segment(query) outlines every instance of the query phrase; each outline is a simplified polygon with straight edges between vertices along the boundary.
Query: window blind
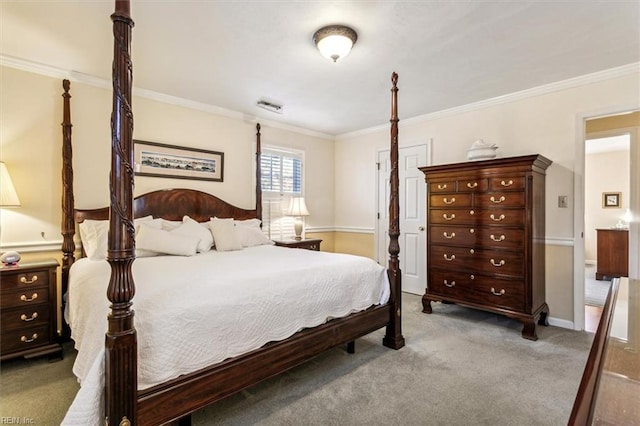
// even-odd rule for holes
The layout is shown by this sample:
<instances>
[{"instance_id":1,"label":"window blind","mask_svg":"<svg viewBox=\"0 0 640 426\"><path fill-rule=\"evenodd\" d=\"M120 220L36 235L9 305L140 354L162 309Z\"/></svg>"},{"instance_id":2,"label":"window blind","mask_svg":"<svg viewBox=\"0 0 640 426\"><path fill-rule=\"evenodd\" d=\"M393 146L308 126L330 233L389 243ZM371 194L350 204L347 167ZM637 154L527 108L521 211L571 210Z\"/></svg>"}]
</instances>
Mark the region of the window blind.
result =
<instances>
[{"instance_id":1,"label":"window blind","mask_svg":"<svg viewBox=\"0 0 640 426\"><path fill-rule=\"evenodd\" d=\"M298 152L269 148L264 148L261 154L261 177L263 213L263 232L271 239L276 239L284 240L293 238L295 234L294 227L294 218L287 215L291 198L302 196L303 170L303 157L302 152Z\"/></svg>"}]
</instances>

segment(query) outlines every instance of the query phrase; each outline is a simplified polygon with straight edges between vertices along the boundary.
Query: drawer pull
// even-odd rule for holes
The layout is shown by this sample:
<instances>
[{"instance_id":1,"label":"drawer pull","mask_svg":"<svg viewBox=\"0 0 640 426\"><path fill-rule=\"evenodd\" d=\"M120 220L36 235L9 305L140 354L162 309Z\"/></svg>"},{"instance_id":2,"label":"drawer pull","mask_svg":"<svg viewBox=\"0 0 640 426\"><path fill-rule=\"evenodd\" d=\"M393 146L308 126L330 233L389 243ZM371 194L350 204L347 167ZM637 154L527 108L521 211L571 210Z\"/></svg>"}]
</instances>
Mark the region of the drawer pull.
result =
<instances>
[{"instance_id":1,"label":"drawer pull","mask_svg":"<svg viewBox=\"0 0 640 426\"><path fill-rule=\"evenodd\" d=\"M447 188L447 184L438 184L438 186L437 186L439 190L442 190Z\"/></svg>"},{"instance_id":2,"label":"drawer pull","mask_svg":"<svg viewBox=\"0 0 640 426\"><path fill-rule=\"evenodd\" d=\"M505 294L507 292L503 289L502 288L500 292L496 292L495 290L496 289L492 287L491 290L492 294L497 296L501 296Z\"/></svg>"},{"instance_id":3,"label":"drawer pull","mask_svg":"<svg viewBox=\"0 0 640 426\"><path fill-rule=\"evenodd\" d=\"M25 335L21 336L21 342L28 343L32 342L38 339L38 334L36 333L34 333L31 338L27 338Z\"/></svg>"},{"instance_id":4,"label":"drawer pull","mask_svg":"<svg viewBox=\"0 0 640 426\"><path fill-rule=\"evenodd\" d=\"M444 280L444 285L447 287L451 288L455 286L456 284L455 280L454 282L453 280L450 284L447 280Z\"/></svg>"},{"instance_id":5,"label":"drawer pull","mask_svg":"<svg viewBox=\"0 0 640 426\"><path fill-rule=\"evenodd\" d=\"M448 221L455 219L455 214L448 215L445 213L444 215L443 213L443 218Z\"/></svg>"},{"instance_id":6,"label":"drawer pull","mask_svg":"<svg viewBox=\"0 0 640 426\"><path fill-rule=\"evenodd\" d=\"M510 180L506 182L503 180L502 179L501 184L503 187L507 187L513 185L513 181L511 180Z\"/></svg>"},{"instance_id":7,"label":"drawer pull","mask_svg":"<svg viewBox=\"0 0 640 426\"><path fill-rule=\"evenodd\" d=\"M455 203L455 197L452 197L450 200L445 197L444 199L443 197L443 201L445 205L446 204L449 205Z\"/></svg>"},{"instance_id":8,"label":"drawer pull","mask_svg":"<svg viewBox=\"0 0 640 426\"><path fill-rule=\"evenodd\" d=\"M475 229L472 228L468 231L472 234L476 233L475 232Z\"/></svg>"},{"instance_id":9,"label":"drawer pull","mask_svg":"<svg viewBox=\"0 0 640 426\"><path fill-rule=\"evenodd\" d=\"M26 314L22 314L20 317L21 320L27 322L33 321L33 320L37 319L39 315L37 314L39 313L36 312L32 313L31 317L27 317L27 315Z\"/></svg>"},{"instance_id":10,"label":"drawer pull","mask_svg":"<svg viewBox=\"0 0 640 426\"><path fill-rule=\"evenodd\" d=\"M476 188L478 186L478 182L470 183L471 182L467 183L467 187L470 189Z\"/></svg>"},{"instance_id":11,"label":"drawer pull","mask_svg":"<svg viewBox=\"0 0 640 426\"><path fill-rule=\"evenodd\" d=\"M506 200L505 196L501 196L500 198L496 200L494 196L491 196L490 199L491 202L495 204L499 204L505 201Z\"/></svg>"},{"instance_id":12,"label":"drawer pull","mask_svg":"<svg viewBox=\"0 0 640 426\"><path fill-rule=\"evenodd\" d=\"M456 234L454 233L456 232L452 232L451 234L446 233L448 232L443 232L443 236L448 239L450 239L454 238Z\"/></svg>"},{"instance_id":13,"label":"drawer pull","mask_svg":"<svg viewBox=\"0 0 640 426\"><path fill-rule=\"evenodd\" d=\"M25 284L31 284L36 282L37 280L38 282L38 277L39 276L35 275L29 280L25 277L27 276L21 276L20 279L20 283Z\"/></svg>"},{"instance_id":14,"label":"drawer pull","mask_svg":"<svg viewBox=\"0 0 640 426\"><path fill-rule=\"evenodd\" d=\"M29 298L25 295L24 294L20 296L20 300L22 301L29 302L34 300L38 298L38 294L37 293L33 293L31 297L32 298Z\"/></svg>"},{"instance_id":15,"label":"drawer pull","mask_svg":"<svg viewBox=\"0 0 640 426\"><path fill-rule=\"evenodd\" d=\"M496 237L495 235L491 234L490 237L492 240L497 242L504 241L506 239L505 235L500 235L500 237Z\"/></svg>"},{"instance_id":16,"label":"drawer pull","mask_svg":"<svg viewBox=\"0 0 640 426\"><path fill-rule=\"evenodd\" d=\"M496 263L494 259L490 259L490 263L495 267L501 267L505 265L505 260L500 260L500 262Z\"/></svg>"},{"instance_id":17,"label":"drawer pull","mask_svg":"<svg viewBox=\"0 0 640 426\"><path fill-rule=\"evenodd\" d=\"M455 260L455 255L447 256L447 254L445 254L443 255L446 261L451 261Z\"/></svg>"},{"instance_id":18,"label":"drawer pull","mask_svg":"<svg viewBox=\"0 0 640 426\"><path fill-rule=\"evenodd\" d=\"M505 215L503 214L501 214L497 219L494 214L491 214L490 217L490 219L496 222L499 222L505 219Z\"/></svg>"}]
</instances>

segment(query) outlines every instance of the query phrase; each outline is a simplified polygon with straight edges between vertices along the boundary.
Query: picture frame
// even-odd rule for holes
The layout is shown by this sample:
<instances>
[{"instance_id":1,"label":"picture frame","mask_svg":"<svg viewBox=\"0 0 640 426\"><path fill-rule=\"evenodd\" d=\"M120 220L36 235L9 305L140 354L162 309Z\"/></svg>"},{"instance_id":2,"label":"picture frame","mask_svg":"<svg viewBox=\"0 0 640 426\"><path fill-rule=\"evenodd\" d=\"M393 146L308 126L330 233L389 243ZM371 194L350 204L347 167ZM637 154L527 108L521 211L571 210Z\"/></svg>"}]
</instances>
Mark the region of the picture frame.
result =
<instances>
[{"instance_id":1,"label":"picture frame","mask_svg":"<svg viewBox=\"0 0 640 426\"><path fill-rule=\"evenodd\" d=\"M603 208L621 208L621 192L602 192L602 204Z\"/></svg>"},{"instance_id":2,"label":"picture frame","mask_svg":"<svg viewBox=\"0 0 640 426\"><path fill-rule=\"evenodd\" d=\"M136 176L141 176L201 180L223 182L224 176L224 153L222 152L138 140L134 140L134 172Z\"/></svg>"}]
</instances>

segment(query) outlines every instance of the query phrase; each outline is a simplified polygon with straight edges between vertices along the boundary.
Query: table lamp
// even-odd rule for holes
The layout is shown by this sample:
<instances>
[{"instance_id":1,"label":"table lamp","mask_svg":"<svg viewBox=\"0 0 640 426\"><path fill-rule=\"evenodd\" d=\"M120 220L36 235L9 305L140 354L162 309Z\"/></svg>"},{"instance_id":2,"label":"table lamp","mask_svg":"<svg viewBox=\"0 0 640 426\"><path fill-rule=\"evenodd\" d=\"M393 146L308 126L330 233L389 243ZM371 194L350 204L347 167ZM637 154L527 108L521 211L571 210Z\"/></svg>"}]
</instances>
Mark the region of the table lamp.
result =
<instances>
[{"instance_id":1,"label":"table lamp","mask_svg":"<svg viewBox=\"0 0 640 426\"><path fill-rule=\"evenodd\" d=\"M292 197L289 208L289 215L295 217L294 229L295 231L295 240L300 241L302 238L303 226L303 222L302 217L310 214L306 206L305 201L303 197Z\"/></svg>"},{"instance_id":2,"label":"table lamp","mask_svg":"<svg viewBox=\"0 0 640 426\"><path fill-rule=\"evenodd\" d=\"M7 208L18 207L21 205L7 168L4 162L0 162L0 208ZM0 256L0 260L4 265L9 266L16 265L20 258L19 252L9 251L4 253Z\"/></svg>"}]
</instances>

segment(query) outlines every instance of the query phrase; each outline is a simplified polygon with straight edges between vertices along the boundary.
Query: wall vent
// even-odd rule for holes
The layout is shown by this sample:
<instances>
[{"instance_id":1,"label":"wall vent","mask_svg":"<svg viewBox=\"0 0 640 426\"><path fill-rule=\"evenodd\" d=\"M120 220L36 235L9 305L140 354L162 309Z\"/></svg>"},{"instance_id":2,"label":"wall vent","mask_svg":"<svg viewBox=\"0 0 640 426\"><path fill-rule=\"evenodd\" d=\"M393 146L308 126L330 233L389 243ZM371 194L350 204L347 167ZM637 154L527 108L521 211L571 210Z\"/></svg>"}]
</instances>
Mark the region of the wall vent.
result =
<instances>
[{"instance_id":1,"label":"wall vent","mask_svg":"<svg viewBox=\"0 0 640 426\"><path fill-rule=\"evenodd\" d=\"M263 99L262 99L257 102L257 106L271 112L282 114L283 112L283 105L281 105L275 102Z\"/></svg>"}]
</instances>

